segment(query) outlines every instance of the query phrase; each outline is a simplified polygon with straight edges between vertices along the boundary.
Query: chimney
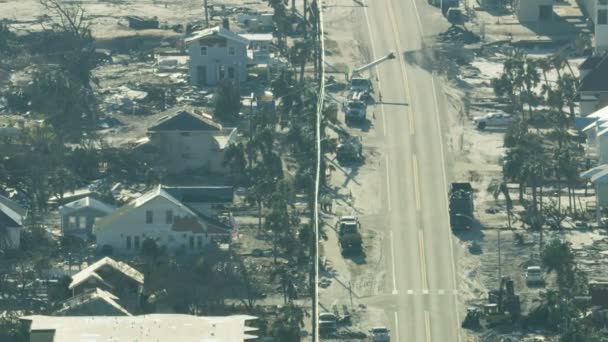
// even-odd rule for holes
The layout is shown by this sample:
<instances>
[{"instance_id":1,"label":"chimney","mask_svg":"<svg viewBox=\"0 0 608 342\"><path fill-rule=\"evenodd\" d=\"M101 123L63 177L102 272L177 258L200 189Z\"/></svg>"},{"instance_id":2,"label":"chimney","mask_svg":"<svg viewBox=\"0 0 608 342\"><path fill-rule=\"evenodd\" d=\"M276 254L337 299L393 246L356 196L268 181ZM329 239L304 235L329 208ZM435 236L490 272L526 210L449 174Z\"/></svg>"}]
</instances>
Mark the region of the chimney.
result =
<instances>
[{"instance_id":1,"label":"chimney","mask_svg":"<svg viewBox=\"0 0 608 342\"><path fill-rule=\"evenodd\" d=\"M230 28L229 19L227 18L223 18L222 23L223 28L227 29L225 30L230 30Z\"/></svg>"}]
</instances>

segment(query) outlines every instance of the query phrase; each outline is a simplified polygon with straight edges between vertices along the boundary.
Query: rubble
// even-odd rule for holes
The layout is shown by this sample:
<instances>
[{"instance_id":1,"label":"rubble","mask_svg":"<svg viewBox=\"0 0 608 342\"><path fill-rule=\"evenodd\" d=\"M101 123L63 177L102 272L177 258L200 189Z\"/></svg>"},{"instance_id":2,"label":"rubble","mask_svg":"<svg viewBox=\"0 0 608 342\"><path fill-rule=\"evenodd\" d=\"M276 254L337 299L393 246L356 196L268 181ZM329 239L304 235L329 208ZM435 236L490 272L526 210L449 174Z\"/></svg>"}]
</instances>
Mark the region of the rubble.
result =
<instances>
[{"instance_id":1,"label":"rubble","mask_svg":"<svg viewBox=\"0 0 608 342\"><path fill-rule=\"evenodd\" d=\"M437 41L445 43L461 43L466 45L478 43L481 39L478 35L471 31L463 27L459 26L453 25L445 32L438 34Z\"/></svg>"}]
</instances>

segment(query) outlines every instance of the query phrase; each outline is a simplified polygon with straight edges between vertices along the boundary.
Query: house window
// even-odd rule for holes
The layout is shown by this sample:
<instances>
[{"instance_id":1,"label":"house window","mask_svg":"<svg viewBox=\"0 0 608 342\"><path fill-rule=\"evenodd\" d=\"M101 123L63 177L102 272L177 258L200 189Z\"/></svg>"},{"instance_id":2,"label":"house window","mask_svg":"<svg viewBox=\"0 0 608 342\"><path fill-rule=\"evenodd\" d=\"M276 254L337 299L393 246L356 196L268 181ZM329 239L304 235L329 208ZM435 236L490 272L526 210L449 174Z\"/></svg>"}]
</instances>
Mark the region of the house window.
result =
<instances>
[{"instance_id":1,"label":"house window","mask_svg":"<svg viewBox=\"0 0 608 342\"><path fill-rule=\"evenodd\" d=\"M236 52L235 51L235 47L231 46L229 47L228 48L228 55L231 56L235 56Z\"/></svg>"},{"instance_id":2,"label":"house window","mask_svg":"<svg viewBox=\"0 0 608 342\"><path fill-rule=\"evenodd\" d=\"M608 0L598 0L599 5L608 5Z\"/></svg>"},{"instance_id":3,"label":"house window","mask_svg":"<svg viewBox=\"0 0 608 342\"><path fill-rule=\"evenodd\" d=\"M597 20L598 25L604 25L608 24L608 10L604 9L598 9L597 14L598 12L598 22Z\"/></svg>"},{"instance_id":4,"label":"house window","mask_svg":"<svg viewBox=\"0 0 608 342\"><path fill-rule=\"evenodd\" d=\"M68 228L71 229L75 229L77 226L77 221L75 216L70 216L68 219Z\"/></svg>"},{"instance_id":5,"label":"house window","mask_svg":"<svg viewBox=\"0 0 608 342\"><path fill-rule=\"evenodd\" d=\"M126 239L126 247L127 249L131 249L132 245L132 243L131 236L127 236Z\"/></svg>"},{"instance_id":6,"label":"house window","mask_svg":"<svg viewBox=\"0 0 608 342\"><path fill-rule=\"evenodd\" d=\"M140 238L139 236L135 236L134 239L134 247L135 249L139 249L140 247Z\"/></svg>"},{"instance_id":7,"label":"house window","mask_svg":"<svg viewBox=\"0 0 608 342\"><path fill-rule=\"evenodd\" d=\"M200 250L203 246L203 241L202 236L197 236L197 245Z\"/></svg>"},{"instance_id":8,"label":"house window","mask_svg":"<svg viewBox=\"0 0 608 342\"><path fill-rule=\"evenodd\" d=\"M172 210L167 210L166 213L166 224L172 224L173 222L173 214Z\"/></svg>"},{"instance_id":9,"label":"house window","mask_svg":"<svg viewBox=\"0 0 608 342\"><path fill-rule=\"evenodd\" d=\"M181 132L180 135L183 136L190 136L190 132Z\"/></svg>"},{"instance_id":10,"label":"house window","mask_svg":"<svg viewBox=\"0 0 608 342\"><path fill-rule=\"evenodd\" d=\"M190 159L190 154L186 153L183 153L182 155L182 159Z\"/></svg>"},{"instance_id":11,"label":"house window","mask_svg":"<svg viewBox=\"0 0 608 342\"><path fill-rule=\"evenodd\" d=\"M207 56L207 47L205 46L201 46L200 50L201 52L201 56Z\"/></svg>"},{"instance_id":12,"label":"house window","mask_svg":"<svg viewBox=\"0 0 608 342\"><path fill-rule=\"evenodd\" d=\"M234 67L228 67L228 78L233 79L235 78L235 71Z\"/></svg>"},{"instance_id":13,"label":"house window","mask_svg":"<svg viewBox=\"0 0 608 342\"><path fill-rule=\"evenodd\" d=\"M192 249L194 248L194 236L190 236L189 239L189 248Z\"/></svg>"},{"instance_id":14,"label":"house window","mask_svg":"<svg viewBox=\"0 0 608 342\"><path fill-rule=\"evenodd\" d=\"M151 210L147 210L146 213L146 223L148 224L152 224L153 222L153 211Z\"/></svg>"}]
</instances>

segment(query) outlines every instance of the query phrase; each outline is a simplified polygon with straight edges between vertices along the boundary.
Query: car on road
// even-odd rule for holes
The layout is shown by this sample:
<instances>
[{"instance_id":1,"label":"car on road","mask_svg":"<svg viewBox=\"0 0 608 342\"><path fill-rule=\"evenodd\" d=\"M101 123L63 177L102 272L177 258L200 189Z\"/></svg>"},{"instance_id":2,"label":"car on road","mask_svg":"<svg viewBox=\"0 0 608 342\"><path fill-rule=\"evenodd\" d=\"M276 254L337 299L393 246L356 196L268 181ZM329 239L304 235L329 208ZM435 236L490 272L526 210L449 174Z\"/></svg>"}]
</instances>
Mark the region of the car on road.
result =
<instances>
[{"instance_id":1,"label":"car on road","mask_svg":"<svg viewBox=\"0 0 608 342\"><path fill-rule=\"evenodd\" d=\"M328 312L321 312L319 315L319 330L323 332L332 332L336 330L337 330L337 324L338 320L336 316L332 313Z\"/></svg>"},{"instance_id":2,"label":"car on road","mask_svg":"<svg viewBox=\"0 0 608 342\"><path fill-rule=\"evenodd\" d=\"M544 284L544 279L542 269L540 266L528 266L526 270L525 276L527 285L540 285Z\"/></svg>"},{"instance_id":3,"label":"car on road","mask_svg":"<svg viewBox=\"0 0 608 342\"><path fill-rule=\"evenodd\" d=\"M507 126L515 120L511 115L505 113L499 112L493 112L473 119L475 126L479 129L484 129L487 127L503 127Z\"/></svg>"},{"instance_id":4,"label":"car on road","mask_svg":"<svg viewBox=\"0 0 608 342\"><path fill-rule=\"evenodd\" d=\"M370 342L390 342L390 332L388 328L384 327L372 327L369 331Z\"/></svg>"}]
</instances>

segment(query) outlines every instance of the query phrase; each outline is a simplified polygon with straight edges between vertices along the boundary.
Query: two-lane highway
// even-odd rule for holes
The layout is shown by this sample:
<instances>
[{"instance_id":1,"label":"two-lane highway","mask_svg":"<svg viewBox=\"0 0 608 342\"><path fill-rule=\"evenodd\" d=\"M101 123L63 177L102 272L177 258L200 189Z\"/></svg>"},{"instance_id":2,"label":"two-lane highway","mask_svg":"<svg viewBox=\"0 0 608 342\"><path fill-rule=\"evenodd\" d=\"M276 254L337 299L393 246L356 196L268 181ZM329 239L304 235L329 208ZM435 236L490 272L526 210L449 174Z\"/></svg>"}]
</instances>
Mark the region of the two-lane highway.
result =
<instances>
[{"instance_id":1,"label":"two-lane highway","mask_svg":"<svg viewBox=\"0 0 608 342\"><path fill-rule=\"evenodd\" d=\"M377 58L388 51L397 52L397 60L380 65L374 72L379 80L377 87L383 96L384 105L378 105L376 124L384 136L385 198L386 225L389 238L386 248L390 249L391 258L387 260L386 268L391 275L387 285L387 292L395 297L391 304L386 306L387 316L393 318L393 341L460 341L460 313L457 300L458 292L457 270L451 233L449 227L447 207L447 176L442 134L442 123L445 116L445 101L432 74L416 65L409 64L404 57L406 52L419 51L423 45L424 32L432 32L447 28L447 24L441 17L438 9L432 8L422 0L369 0L364 12L368 33L369 48Z\"/></svg>"}]
</instances>

